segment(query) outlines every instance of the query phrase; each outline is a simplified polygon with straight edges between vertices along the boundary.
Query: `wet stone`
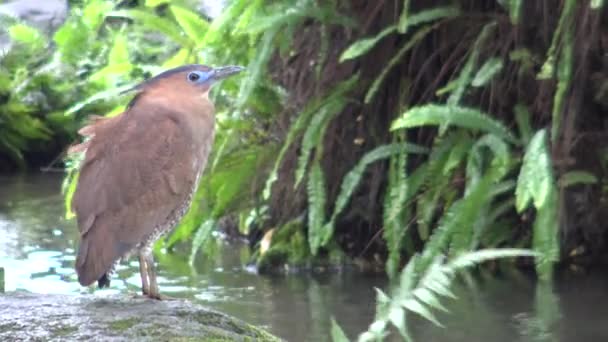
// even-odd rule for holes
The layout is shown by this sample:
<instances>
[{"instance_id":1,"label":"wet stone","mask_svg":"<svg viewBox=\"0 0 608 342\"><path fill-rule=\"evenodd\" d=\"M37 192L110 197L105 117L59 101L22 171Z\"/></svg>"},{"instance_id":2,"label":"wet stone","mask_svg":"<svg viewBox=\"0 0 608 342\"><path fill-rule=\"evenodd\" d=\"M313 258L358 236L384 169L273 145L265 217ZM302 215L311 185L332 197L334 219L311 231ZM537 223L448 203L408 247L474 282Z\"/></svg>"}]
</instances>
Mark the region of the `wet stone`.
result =
<instances>
[{"instance_id":1,"label":"wet stone","mask_svg":"<svg viewBox=\"0 0 608 342\"><path fill-rule=\"evenodd\" d=\"M172 300L158 301L145 298L125 295L118 295L102 298L91 295L48 295L14 292L0 295L0 341L66 341L254 341L281 341L280 339L261 329L224 314L214 311L184 300Z\"/></svg>"}]
</instances>

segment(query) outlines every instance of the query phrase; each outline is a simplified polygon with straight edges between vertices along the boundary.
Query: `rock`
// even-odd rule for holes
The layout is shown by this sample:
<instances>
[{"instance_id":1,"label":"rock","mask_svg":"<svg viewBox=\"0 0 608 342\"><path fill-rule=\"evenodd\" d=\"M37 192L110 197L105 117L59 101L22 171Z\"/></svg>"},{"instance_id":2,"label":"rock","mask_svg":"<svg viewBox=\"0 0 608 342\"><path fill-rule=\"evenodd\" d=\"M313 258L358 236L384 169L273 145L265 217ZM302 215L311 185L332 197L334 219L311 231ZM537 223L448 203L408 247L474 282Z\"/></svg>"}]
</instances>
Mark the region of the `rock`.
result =
<instances>
[{"instance_id":1,"label":"rock","mask_svg":"<svg viewBox=\"0 0 608 342\"><path fill-rule=\"evenodd\" d=\"M282 341L261 329L226 315L183 300L172 300L158 301L130 295L116 295L108 297L99 297L91 295L47 295L16 292L0 295L0 341L118 341Z\"/></svg>"},{"instance_id":2,"label":"rock","mask_svg":"<svg viewBox=\"0 0 608 342\"><path fill-rule=\"evenodd\" d=\"M0 4L0 14L17 18L46 32L51 32L62 23L67 15L68 9L67 0L47 0L43 1L37 0L14 0L6 3Z\"/></svg>"}]
</instances>

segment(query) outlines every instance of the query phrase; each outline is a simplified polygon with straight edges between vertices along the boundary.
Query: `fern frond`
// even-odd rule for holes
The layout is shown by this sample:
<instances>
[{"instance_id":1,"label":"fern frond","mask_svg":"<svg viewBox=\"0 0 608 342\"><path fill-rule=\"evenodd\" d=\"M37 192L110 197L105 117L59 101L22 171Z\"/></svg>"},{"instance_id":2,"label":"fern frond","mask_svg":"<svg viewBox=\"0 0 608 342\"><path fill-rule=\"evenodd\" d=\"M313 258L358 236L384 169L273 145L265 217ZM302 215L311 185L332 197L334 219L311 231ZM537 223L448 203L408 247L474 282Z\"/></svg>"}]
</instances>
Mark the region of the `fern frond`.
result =
<instances>
[{"instance_id":1,"label":"fern frond","mask_svg":"<svg viewBox=\"0 0 608 342\"><path fill-rule=\"evenodd\" d=\"M394 121L391 126L391 130L424 126L438 126L446 123L463 128L482 131L493 134L515 145L519 145L519 142L503 124L484 113L476 109L465 107L430 104L421 106L414 107L405 112L402 116Z\"/></svg>"},{"instance_id":2,"label":"fern frond","mask_svg":"<svg viewBox=\"0 0 608 342\"><path fill-rule=\"evenodd\" d=\"M243 83L240 88L236 103L236 107L242 107L249 98L265 71L269 60L274 50L273 41L279 31L278 29L267 31L264 33L256 55L251 61L247 68L248 76Z\"/></svg>"},{"instance_id":3,"label":"fern frond","mask_svg":"<svg viewBox=\"0 0 608 342\"><path fill-rule=\"evenodd\" d=\"M350 342L350 341L340 326L339 326L334 317L332 317L331 320L331 334L332 342Z\"/></svg>"},{"instance_id":4,"label":"fern frond","mask_svg":"<svg viewBox=\"0 0 608 342\"><path fill-rule=\"evenodd\" d=\"M541 207L537 208L537 212L533 227L533 237L532 242L533 250L541 255L536 260L536 270L539 277L545 280L551 280L553 273L553 266L555 262L559 261L560 247L560 243L558 238L559 234L559 203L557 189L552 184L546 198Z\"/></svg>"},{"instance_id":5,"label":"fern frond","mask_svg":"<svg viewBox=\"0 0 608 342\"><path fill-rule=\"evenodd\" d=\"M593 174L589 172L580 170L570 171L565 173L560 177L559 182L560 187L567 187L579 184L595 184L598 182L598 178Z\"/></svg>"},{"instance_id":6,"label":"fern frond","mask_svg":"<svg viewBox=\"0 0 608 342\"><path fill-rule=\"evenodd\" d=\"M475 67L483 44L496 26L496 22L492 22L485 25L476 40L473 46L470 50L470 55L455 82L455 89L447 100L447 104L450 106L458 105L462 98L466 89L469 85L473 70Z\"/></svg>"},{"instance_id":7,"label":"fern frond","mask_svg":"<svg viewBox=\"0 0 608 342\"><path fill-rule=\"evenodd\" d=\"M325 220L326 189L325 182L325 178L319 161L315 161L311 168L307 186L308 204L308 235L309 243L312 255L316 255L319 249L325 245L330 240L332 232L329 231L323 224Z\"/></svg>"},{"instance_id":8,"label":"fern frond","mask_svg":"<svg viewBox=\"0 0 608 342\"><path fill-rule=\"evenodd\" d=\"M570 85L573 70L574 56L574 34L575 30L574 15L576 4L576 0L566 0L560 21L561 25L563 17L565 25L562 41L561 54L558 65L557 74L557 87L554 96L553 108L552 112L551 141L555 142L559 135L559 131L562 120L561 116L566 98L566 93Z\"/></svg>"},{"instance_id":9,"label":"fern frond","mask_svg":"<svg viewBox=\"0 0 608 342\"><path fill-rule=\"evenodd\" d=\"M546 130L542 129L535 134L528 145L525 153L517 183L516 192L516 208L519 213L526 209L530 201L533 200L534 205L537 209L543 206L547 200L553 181L553 172L551 162L551 158L547 147Z\"/></svg>"},{"instance_id":10,"label":"fern frond","mask_svg":"<svg viewBox=\"0 0 608 342\"><path fill-rule=\"evenodd\" d=\"M361 39L355 42L348 47L341 55L339 61L342 62L349 60L354 59L366 53L370 50L383 38L393 33L396 29L396 25L392 25L387 27L375 36L371 38L367 38Z\"/></svg>"},{"instance_id":11,"label":"fern frond","mask_svg":"<svg viewBox=\"0 0 608 342\"><path fill-rule=\"evenodd\" d=\"M402 241L405 235L407 228L405 224L408 219L408 211L405 205L408 197L408 181L406 173L407 153L402 153L391 158L391 166L389 172L389 179L384 201L383 218L383 237L387 244L388 254L386 265L387 274L392 278L398 271L402 245Z\"/></svg>"},{"instance_id":12,"label":"fern frond","mask_svg":"<svg viewBox=\"0 0 608 342\"><path fill-rule=\"evenodd\" d=\"M312 149L319 147L322 144L326 129L331 120L342 111L346 104L345 100L341 98L336 98L324 105L312 118L303 136L298 163L295 173L294 189L298 187L305 174Z\"/></svg>"},{"instance_id":13,"label":"fern frond","mask_svg":"<svg viewBox=\"0 0 608 342\"><path fill-rule=\"evenodd\" d=\"M418 145L407 143L394 143L380 146L370 151L364 155L354 168L349 171L345 176L342 182L338 196L335 202L335 207L329 221L325 226L324 230L330 234L329 237L333 234L334 225L337 217L346 206L355 190L359 184L365 170L368 165L382 159L388 158L392 155L400 153L428 153L427 149Z\"/></svg>"},{"instance_id":14,"label":"fern frond","mask_svg":"<svg viewBox=\"0 0 608 342\"><path fill-rule=\"evenodd\" d=\"M364 102L367 104L369 104L375 95L378 90L380 86L393 68L397 65L402 62L404 55L426 37L426 35L439 26L435 23L434 25L426 26L419 29L404 45L391 59L386 67L382 71L380 75L376 78L368 90Z\"/></svg>"},{"instance_id":15,"label":"fern frond","mask_svg":"<svg viewBox=\"0 0 608 342\"><path fill-rule=\"evenodd\" d=\"M358 83L358 75L354 75L349 79L338 84L334 88L326 97L319 99L311 100L307 106L299 115L295 122L290 127L285 140L267 180L263 193L263 197L266 201L269 199L272 186L278 178L278 170L286 153L289 148L309 123L314 114L316 114L321 108L327 104L346 97L346 94Z\"/></svg>"},{"instance_id":16,"label":"fern frond","mask_svg":"<svg viewBox=\"0 0 608 342\"><path fill-rule=\"evenodd\" d=\"M213 243L212 238L213 240L212 234L214 230L216 224L215 220L206 220L201 224L193 238L192 243L191 253L189 259L189 264L193 265L195 257L199 250L201 250L201 248L204 253L208 253L210 243Z\"/></svg>"},{"instance_id":17,"label":"fern frond","mask_svg":"<svg viewBox=\"0 0 608 342\"><path fill-rule=\"evenodd\" d=\"M374 322L369 326L368 330L359 336L359 341L375 341L386 337L387 326L389 323L395 326L405 340L412 341L406 325L407 310L415 313L438 326L442 326L433 313L433 310L448 311L440 302L444 297L455 298L450 287L458 271L478 265L489 260L494 260L503 258L526 257L534 257L539 255L529 250L519 249L486 249L462 254L450 261L444 263L445 257L441 254L434 257L426 266L422 267L423 260L416 255L412 257L401 273L400 281L397 287L391 291L392 298L377 289L377 310Z\"/></svg>"},{"instance_id":18,"label":"fern frond","mask_svg":"<svg viewBox=\"0 0 608 342\"><path fill-rule=\"evenodd\" d=\"M472 86L477 87L481 87L485 85L497 74L502 70L503 65L503 61L499 58L494 57L487 60L482 66L476 74L471 83Z\"/></svg>"},{"instance_id":19,"label":"fern frond","mask_svg":"<svg viewBox=\"0 0 608 342\"><path fill-rule=\"evenodd\" d=\"M457 16L461 13L458 7L451 6L442 6L424 10L413 14L403 15L400 18L398 25L398 32L402 34L406 33L409 28L420 24L425 23L431 22L439 19L453 17Z\"/></svg>"},{"instance_id":20,"label":"fern frond","mask_svg":"<svg viewBox=\"0 0 608 342\"><path fill-rule=\"evenodd\" d=\"M532 136L531 119L530 113L527 107L523 103L519 103L514 107L515 117L519 131L520 139L524 145L528 144Z\"/></svg>"}]
</instances>

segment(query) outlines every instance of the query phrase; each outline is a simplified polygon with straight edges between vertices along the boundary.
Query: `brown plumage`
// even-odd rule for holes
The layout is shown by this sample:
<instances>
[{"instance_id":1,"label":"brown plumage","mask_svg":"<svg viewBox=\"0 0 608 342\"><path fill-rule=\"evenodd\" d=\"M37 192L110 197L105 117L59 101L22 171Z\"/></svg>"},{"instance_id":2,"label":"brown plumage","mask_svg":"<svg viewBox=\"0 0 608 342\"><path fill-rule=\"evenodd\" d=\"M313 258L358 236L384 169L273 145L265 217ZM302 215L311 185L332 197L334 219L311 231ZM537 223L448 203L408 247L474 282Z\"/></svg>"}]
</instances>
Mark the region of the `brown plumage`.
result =
<instances>
[{"instance_id":1,"label":"brown plumage","mask_svg":"<svg viewBox=\"0 0 608 342\"><path fill-rule=\"evenodd\" d=\"M89 139L71 148L72 152L85 152L73 201L81 238L76 264L79 281L84 287L97 281L100 287L109 286L109 276L116 262L136 252L139 257L143 293L153 298L159 298L151 247L158 237L173 228L187 211L200 174L204 168L212 145L214 134L214 107L208 97L209 88L216 81L238 72L243 68L237 67L212 68L202 65L189 65L164 72L134 88L137 94L125 112L113 118L98 118L78 132Z\"/></svg>"}]
</instances>

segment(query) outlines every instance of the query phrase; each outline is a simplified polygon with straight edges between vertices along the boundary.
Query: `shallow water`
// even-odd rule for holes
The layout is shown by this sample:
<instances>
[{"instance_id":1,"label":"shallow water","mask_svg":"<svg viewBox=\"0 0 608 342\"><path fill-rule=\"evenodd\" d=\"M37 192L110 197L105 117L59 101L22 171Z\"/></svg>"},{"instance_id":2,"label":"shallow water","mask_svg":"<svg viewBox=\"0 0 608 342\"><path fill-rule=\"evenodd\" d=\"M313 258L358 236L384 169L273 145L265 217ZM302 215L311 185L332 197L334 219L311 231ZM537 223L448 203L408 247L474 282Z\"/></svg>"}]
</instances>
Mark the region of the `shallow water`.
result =
<instances>
[{"instance_id":1,"label":"shallow water","mask_svg":"<svg viewBox=\"0 0 608 342\"><path fill-rule=\"evenodd\" d=\"M267 329L289 341L329 341L329 320L333 315L352 339L369 326L375 310L375 287L385 288L387 282L383 277L365 275L350 271L321 275L292 275L272 277L256 275L244 266L249 259L249 250L245 245L224 244L217 257L212 260L199 257L193 268L187 265L187 254L158 254L160 291L168 296L188 298ZM409 326L417 341L608 341L608 327L603 323L608 314L608 277L590 276L563 277L554 288L536 285L532 279L514 271L505 270L497 275L477 274L474 279L465 279L454 289L459 300L449 300L444 303L451 313L437 315L444 328L436 327L420 319L411 320ZM77 282L73 267L77 230L74 222L63 218L63 200L60 194L61 174L38 174L29 176L0 177L0 267L6 268L6 291L20 290L41 293L73 294L94 292L99 296L120 293L135 293L139 291L140 282L136 260L120 266L113 277L110 289L99 290L81 287Z\"/></svg>"}]
</instances>

